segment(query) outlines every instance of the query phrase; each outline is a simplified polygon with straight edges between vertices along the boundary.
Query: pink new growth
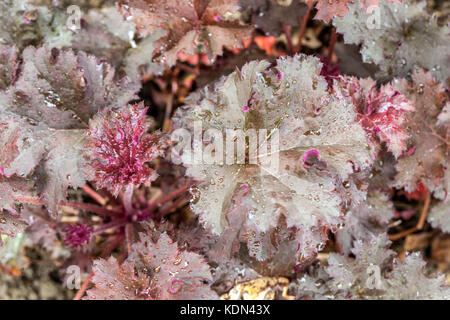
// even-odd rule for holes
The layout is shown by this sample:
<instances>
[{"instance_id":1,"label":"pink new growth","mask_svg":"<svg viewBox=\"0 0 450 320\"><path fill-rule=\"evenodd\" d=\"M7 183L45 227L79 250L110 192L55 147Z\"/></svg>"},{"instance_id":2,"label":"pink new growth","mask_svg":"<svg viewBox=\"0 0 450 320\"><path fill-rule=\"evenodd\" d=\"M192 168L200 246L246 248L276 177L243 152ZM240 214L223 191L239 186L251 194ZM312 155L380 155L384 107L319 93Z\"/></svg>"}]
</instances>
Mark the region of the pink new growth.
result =
<instances>
[{"instance_id":1,"label":"pink new growth","mask_svg":"<svg viewBox=\"0 0 450 320\"><path fill-rule=\"evenodd\" d=\"M150 124L146 119L146 109L142 103L128 106L116 113L111 110L107 110L96 117L90 124L90 130L88 134L90 139L89 145L92 149L90 156L91 158L91 165L94 170L94 177L98 187L106 187L116 196L122 188L131 185L138 186L142 184L149 185L157 176L155 171L145 163L152 161L162 153L164 148L160 140L161 136L157 133L152 134L146 133Z\"/></svg>"},{"instance_id":2,"label":"pink new growth","mask_svg":"<svg viewBox=\"0 0 450 320\"><path fill-rule=\"evenodd\" d=\"M89 242L92 234L92 228L91 228L84 224L80 223L75 225L71 225L67 227L63 230L66 234L65 240L64 241L66 245L71 247L73 248L77 248L83 245L84 244Z\"/></svg>"}]
</instances>

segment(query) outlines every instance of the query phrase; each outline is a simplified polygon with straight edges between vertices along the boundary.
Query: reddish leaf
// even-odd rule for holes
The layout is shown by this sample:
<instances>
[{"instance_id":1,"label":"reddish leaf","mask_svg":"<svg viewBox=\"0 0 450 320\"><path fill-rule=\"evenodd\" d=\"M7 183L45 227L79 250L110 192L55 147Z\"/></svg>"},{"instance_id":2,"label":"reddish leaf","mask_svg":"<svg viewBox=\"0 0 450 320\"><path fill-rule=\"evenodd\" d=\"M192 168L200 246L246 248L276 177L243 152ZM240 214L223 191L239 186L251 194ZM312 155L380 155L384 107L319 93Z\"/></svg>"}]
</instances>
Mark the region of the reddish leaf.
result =
<instances>
[{"instance_id":1,"label":"reddish leaf","mask_svg":"<svg viewBox=\"0 0 450 320\"><path fill-rule=\"evenodd\" d=\"M111 257L107 260L101 259L94 261L93 271L95 272L91 282L94 283L95 287L87 291L86 299L91 300L139 300L146 299L147 293L146 293L149 283L148 277L142 272L136 272L132 262L126 260L121 266L114 257Z\"/></svg>"},{"instance_id":2,"label":"reddish leaf","mask_svg":"<svg viewBox=\"0 0 450 320\"><path fill-rule=\"evenodd\" d=\"M155 41L162 37L166 32L160 28L144 39L135 39L136 25L130 21L126 21L116 7L105 7L105 8L89 10L82 18L81 30L76 33L74 41L72 43L72 48L92 54L101 59L105 59L120 72L125 72L128 77L138 83L144 75L159 74L164 70L164 66L158 63L152 59L156 44Z\"/></svg>"},{"instance_id":3,"label":"reddish leaf","mask_svg":"<svg viewBox=\"0 0 450 320\"><path fill-rule=\"evenodd\" d=\"M200 255L186 251L179 251L177 244L172 241L166 233L162 233L157 243L154 243L148 235L140 233L140 241L133 246L133 251L130 259L135 261L137 268L146 268L153 276L149 290L150 297L154 299L168 299L172 300L193 299L217 299L216 293L210 289L209 284L212 280L212 276L208 265Z\"/></svg>"},{"instance_id":4,"label":"reddish leaf","mask_svg":"<svg viewBox=\"0 0 450 320\"><path fill-rule=\"evenodd\" d=\"M30 185L23 179L13 176L15 177L6 178L0 172L0 234L5 234L12 237L15 237L17 233L22 232L28 224L20 217L16 209L15 198L21 196L30 196L31 194Z\"/></svg>"},{"instance_id":5,"label":"reddish leaf","mask_svg":"<svg viewBox=\"0 0 450 320\"><path fill-rule=\"evenodd\" d=\"M177 244L173 242L166 233L161 234L157 243L153 243L150 235L140 233L141 240L133 246L133 250L127 260L121 266L112 256L108 261L101 259L94 262L94 277L92 281L96 287L87 292L87 299L162 299L166 300L191 299L213 299L218 298L216 293L210 289L207 282L212 280L209 267L200 255L194 253L178 250Z\"/></svg>"},{"instance_id":6,"label":"reddish leaf","mask_svg":"<svg viewBox=\"0 0 450 320\"><path fill-rule=\"evenodd\" d=\"M349 9L348 5L354 3L354 0L318 0L315 7L318 11L314 19L318 19L328 23L332 20L335 15L341 18L345 16ZM359 9L361 14L365 14L368 16L373 12L374 8L378 6L380 0L359 0ZM396 3L401 2L401 0L386 0L384 1ZM311 0L306 1L312 2Z\"/></svg>"},{"instance_id":7,"label":"reddish leaf","mask_svg":"<svg viewBox=\"0 0 450 320\"><path fill-rule=\"evenodd\" d=\"M318 0L315 7L318 11L314 19L322 20L327 23L331 21L335 15L341 17L345 16L348 10L347 3L353 3L353 0Z\"/></svg>"},{"instance_id":8,"label":"reddish leaf","mask_svg":"<svg viewBox=\"0 0 450 320\"><path fill-rule=\"evenodd\" d=\"M387 149L393 153L397 159L404 151L406 151L409 135L406 129L406 119L408 112L414 111L414 106L401 94L390 85L384 85L377 89L375 81L371 79L363 79L359 80L353 77L345 77L341 80L336 82L334 89L337 93L346 97L348 101L356 106L359 113L358 120L364 128L370 138L372 150L376 153L381 147L381 143L386 143Z\"/></svg>"},{"instance_id":9,"label":"reddish leaf","mask_svg":"<svg viewBox=\"0 0 450 320\"><path fill-rule=\"evenodd\" d=\"M411 137L408 142L408 152L399 159L397 166L397 175L395 185L400 188L404 187L406 191L413 192L420 182L438 198L445 199L448 195L450 188L450 179L449 175L450 155L449 149L450 141L450 126L446 116L449 104L449 98L443 84L435 81L431 72L427 72L421 69L416 69L412 76L413 82L411 83L404 79L394 80L394 87L406 96L415 107L416 111L407 115L407 128Z\"/></svg>"},{"instance_id":10,"label":"reddish leaf","mask_svg":"<svg viewBox=\"0 0 450 320\"><path fill-rule=\"evenodd\" d=\"M188 55L199 52L211 54L211 59L222 54L224 46L229 47L242 47L242 41L250 36L250 29L242 26L236 18L239 10L238 0L195 0L191 1L177 0L167 0L162 6L157 0L120 0L119 5L121 10L125 17L136 23L138 34L142 37L148 36L161 27L167 31L167 35L159 41L157 46L162 62L172 65L176 62L178 51Z\"/></svg>"}]
</instances>

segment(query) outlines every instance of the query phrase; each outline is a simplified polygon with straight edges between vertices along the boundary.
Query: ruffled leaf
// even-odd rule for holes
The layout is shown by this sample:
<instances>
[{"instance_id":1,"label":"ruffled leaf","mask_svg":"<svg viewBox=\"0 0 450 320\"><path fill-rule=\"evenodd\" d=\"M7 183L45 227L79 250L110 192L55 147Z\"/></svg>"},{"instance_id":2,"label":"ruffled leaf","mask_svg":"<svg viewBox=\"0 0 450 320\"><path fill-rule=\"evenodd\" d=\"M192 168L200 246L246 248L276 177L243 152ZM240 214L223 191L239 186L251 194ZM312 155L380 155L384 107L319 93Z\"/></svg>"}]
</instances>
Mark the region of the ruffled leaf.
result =
<instances>
[{"instance_id":1,"label":"ruffled leaf","mask_svg":"<svg viewBox=\"0 0 450 320\"><path fill-rule=\"evenodd\" d=\"M191 252L179 250L177 244L172 241L166 233L162 234L155 244L148 235L140 233L140 242L133 245L133 251L130 259L136 261L136 266L146 268L152 275L152 286L149 292L151 297L155 299L173 300L186 299L213 299L217 298L216 293L210 289L209 284L212 279L211 273L209 268L202 256Z\"/></svg>"},{"instance_id":2,"label":"ruffled leaf","mask_svg":"<svg viewBox=\"0 0 450 320\"><path fill-rule=\"evenodd\" d=\"M0 12L2 12L0 19L0 33L1 45L16 45L20 50L24 49L27 45L33 45L46 44L51 47L61 48L70 44L73 37L73 32L67 26L67 17L66 12L55 7L48 7L44 5L34 5L30 0L6 0L0 2Z\"/></svg>"},{"instance_id":3,"label":"ruffled leaf","mask_svg":"<svg viewBox=\"0 0 450 320\"><path fill-rule=\"evenodd\" d=\"M413 192L420 182L438 198L445 199L450 189L450 182L448 171L450 158L449 145L450 128L444 120L448 103L448 96L443 85L435 81L432 74L423 70L418 69L412 74L413 83L403 79L394 81L394 88L406 96L415 107L416 111L407 115L407 129L411 137L408 142L408 151L398 161L396 168L398 172L395 184L399 189L403 187L409 192Z\"/></svg>"},{"instance_id":4,"label":"ruffled leaf","mask_svg":"<svg viewBox=\"0 0 450 320\"><path fill-rule=\"evenodd\" d=\"M114 71L109 65L83 53L76 55L71 51L60 52L56 49L28 47L23 54L24 62L21 75L17 81L3 93L0 93L0 121L2 125L0 139L1 150L10 151L0 156L0 164L6 176L16 175L33 179L36 183L36 191L45 201L51 213L56 214L56 207L59 201L64 199L68 186L76 188L84 185L86 177L84 172L85 160L82 152L84 147L84 133L88 127L89 118L104 107L117 108L134 98L138 87L123 79L118 83L114 82Z\"/></svg>"},{"instance_id":5,"label":"ruffled leaf","mask_svg":"<svg viewBox=\"0 0 450 320\"><path fill-rule=\"evenodd\" d=\"M354 241L368 241L380 234L385 233L389 222L394 216L395 210L392 202L391 202L386 194L377 191L373 191L368 193L367 200L350 210L346 215L344 225L336 234L337 244L341 252L347 254L351 253Z\"/></svg>"},{"instance_id":6,"label":"ruffled leaf","mask_svg":"<svg viewBox=\"0 0 450 320\"><path fill-rule=\"evenodd\" d=\"M102 259L94 261L93 269L94 273L92 280L95 287L86 291L86 299L91 300L141 300L146 299L148 284L149 286L149 278L142 272L136 272L132 262L126 261L120 265L114 257L110 257L108 260Z\"/></svg>"},{"instance_id":7,"label":"ruffled leaf","mask_svg":"<svg viewBox=\"0 0 450 320\"><path fill-rule=\"evenodd\" d=\"M179 52L189 55L199 52L208 53L213 59L217 56L222 54L224 46L233 48L242 47L242 41L250 36L250 29L239 24L239 7L238 0L227 1L221 0L208 1L204 0L185 1L179 0L170 0L161 5L156 0L123 0L118 2L122 13L137 25L137 32L140 37L147 37L161 27L166 30L167 35L158 42L157 49L160 61L170 65L175 63Z\"/></svg>"},{"instance_id":8,"label":"ruffled leaf","mask_svg":"<svg viewBox=\"0 0 450 320\"><path fill-rule=\"evenodd\" d=\"M155 244L150 235L141 233L139 242L133 245L133 250L127 260L120 266L112 256L108 261L101 259L94 262L94 274L93 282L95 287L87 291L87 299L149 299L168 300L201 299L218 299L217 294L209 288L209 283L212 279L209 267L200 255L185 251L179 251L177 244L173 242L166 233L162 233Z\"/></svg>"},{"instance_id":9,"label":"ruffled leaf","mask_svg":"<svg viewBox=\"0 0 450 320\"><path fill-rule=\"evenodd\" d=\"M187 153L182 156L187 169L187 174L199 181L197 199L192 205L193 210L199 214L201 221L215 233L221 233L227 224L226 216L231 208L233 198L242 187L249 190L244 204L248 209L245 230L265 232L277 227L280 217L284 216L288 227L296 227L306 234L305 239L316 238L309 231L317 232L338 225L342 220L342 209L346 196L354 188L343 188L341 184L345 181L351 186L354 172L368 169L373 160L369 152L365 132L358 122L355 107L344 100L329 94L327 80L320 75L321 65L316 58L297 56L293 58L279 59L277 68L268 69L268 62L251 62L214 85L187 98L187 106L179 110L174 120L174 128L184 128L193 132L194 121L201 122L203 130L214 128L225 132L225 128L244 129L267 129L268 133L279 131L279 148L267 152L267 143L260 144L259 160L249 163L256 155L249 151L249 160L242 164L223 164L224 158L212 165L191 163ZM271 153L279 154L279 167L273 171L265 165ZM204 147L209 145L205 140Z\"/></svg>"},{"instance_id":10,"label":"ruffled leaf","mask_svg":"<svg viewBox=\"0 0 450 320\"><path fill-rule=\"evenodd\" d=\"M449 201L441 201L432 207L428 215L427 220L434 228L439 228L443 231L447 233L450 233L450 205Z\"/></svg>"},{"instance_id":11,"label":"ruffled leaf","mask_svg":"<svg viewBox=\"0 0 450 320\"><path fill-rule=\"evenodd\" d=\"M318 0L315 7L317 9L317 13L314 19L322 20L327 23L328 23L332 20L334 16L344 17L348 10L348 4L353 2L353 0Z\"/></svg>"},{"instance_id":12,"label":"ruffled leaf","mask_svg":"<svg viewBox=\"0 0 450 320\"><path fill-rule=\"evenodd\" d=\"M105 59L120 72L124 72L133 81L140 82L142 75L159 74L164 70L164 66L152 59L156 46L156 41L165 35L165 31L161 28L156 29L153 33L143 39L135 40L136 27L133 22L125 20L116 7L105 7L105 8L89 10L83 17L80 31L76 33L74 40L72 44L72 48L92 54L101 59Z\"/></svg>"},{"instance_id":13,"label":"ruffled leaf","mask_svg":"<svg viewBox=\"0 0 450 320\"><path fill-rule=\"evenodd\" d=\"M418 2L405 0L401 3L390 3L386 1L380 1L380 5L373 10L375 24L371 23L370 15L360 10L361 2L356 0L353 4L348 4L350 10L343 18L336 17L333 22L339 33L343 34L345 43L360 44L364 62L377 64L381 70L379 76L390 78L397 77L404 77L417 66L431 70L438 80L445 81L450 73L450 66L449 62L450 56L448 49L450 45L450 30L448 26L438 27L436 18L425 14L426 1ZM379 12L379 16L375 13Z\"/></svg>"},{"instance_id":14,"label":"ruffled leaf","mask_svg":"<svg viewBox=\"0 0 450 320\"><path fill-rule=\"evenodd\" d=\"M387 281L388 289L384 298L390 300L394 299L409 300L447 300L450 296L450 287L446 285L445 275L441 274L435 275L427 275L425 269L426 263L422 258L419 253L415 252L406 256L405 260L401 261L397 259L394 260L393 271Z\"/></svg>"},{"instance_id":15,"label":"ruffled leaf","mask_svg":"<svg viewBox=\"0 0 450 320\"><path fill-rule=\"evenodd\" d=\"M393 257L394 252L386 248L390 245L386 235L380 235L368 241L359 241L355 242L353 253L355 258L343 256L332 253L328 261L329 267L319 267L312 276L306 275L300 278L297 283L292 286L297 293L297 298L328 299L385 299L389 300L396 299L418 300L433 299L449 299L450 289L445 283L445 275L431 275L425 272L425 263L419 253L407 254L406 259L402 261Z\"/></svg>"}]
</instances>

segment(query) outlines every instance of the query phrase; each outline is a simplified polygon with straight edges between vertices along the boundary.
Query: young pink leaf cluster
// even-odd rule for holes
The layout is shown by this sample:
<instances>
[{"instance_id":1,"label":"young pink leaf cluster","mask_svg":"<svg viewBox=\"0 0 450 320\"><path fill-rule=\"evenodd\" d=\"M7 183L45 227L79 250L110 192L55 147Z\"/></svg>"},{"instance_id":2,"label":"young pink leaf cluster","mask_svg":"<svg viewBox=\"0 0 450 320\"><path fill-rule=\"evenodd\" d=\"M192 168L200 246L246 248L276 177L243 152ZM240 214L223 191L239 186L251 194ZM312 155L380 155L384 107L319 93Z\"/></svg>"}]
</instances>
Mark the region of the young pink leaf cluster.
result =
<instances>
[{"instance_id":1,"label":"young pink leaf cluster","mask_svg":"<svg viewBox=\"0 0 450 320\"><path fill-rule=\"evenodd\" d=\"M151 123L146 117L147 109L142 102L115 110L107 108L97 114L90 122L90 127L87 133L88 139L88 156L90 160L89 165L93 175L92 179L96 184L98 188L106 188L111 191L113 195L117 196L119 191L130 186L150 185L157 177L156 172L146 164L164 153L164 147L161 134L157 133L151 134L147 133Z\"/></svg>"},{"instance_id":2,"label":"young pink leaf cluster","mask_svg":"<svg viewBox=\"0 0 450 320\"><path fill-rule=\"evenodd\" d=\"M388 149L397 158L406 151L409 135L405 127L406 118L408 113L414 110L414 106L399 91L395 90L391 84L383 85L377 89L375 80L368 78L359 80L354 77L346 77L337 81L335 87L336 94L341 95L347 98L349 102L356 106L358 111L358 120L367 132L370 138L372 150L377 151L380 146L380 142L385 143Z\"/></svg>"},{"instance_id":3,"label":"young pink leaf cluster","mask_svg":"<svg viewBox=\"0 0 450 320\"><path fill-rule=\"evenodd\" d=\"M66 232L65 244L74 248L80 247L81 246L85 243L89 242L92 232L92 228L91 228L84 224L80 223L77 224L72 226L72 225L69 226L64 229L65 234Z\"/></svg>"}]
</instances>

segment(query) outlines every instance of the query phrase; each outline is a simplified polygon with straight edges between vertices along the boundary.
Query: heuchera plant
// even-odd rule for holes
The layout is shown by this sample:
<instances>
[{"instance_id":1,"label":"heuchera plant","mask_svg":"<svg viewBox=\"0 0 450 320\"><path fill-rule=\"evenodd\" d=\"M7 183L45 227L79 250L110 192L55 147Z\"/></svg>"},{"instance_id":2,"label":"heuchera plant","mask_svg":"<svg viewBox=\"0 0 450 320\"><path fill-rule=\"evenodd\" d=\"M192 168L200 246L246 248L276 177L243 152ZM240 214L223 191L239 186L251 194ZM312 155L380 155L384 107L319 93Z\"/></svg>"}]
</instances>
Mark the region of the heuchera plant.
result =
<instances>
[{"instance_id":1,"label":"heuchera plant","mask_svg":"<svg viewBox=\"0 0 450 320\"><path fill-rule=\"evenodd\" d=\"M24 249L16 240L48 252L61 268L61 285L68 286L67 267L80 267L82 284L74 299L202 299L241 298L250 294L244 287L257 281L271 284L263 296L290 299L449 299L450 293L443 274L435 273L425 251L419 252L403 239L427 228L437 234L450 232L449 121L449 29L426 11L425 1L272 0L138 0L102 1L100 6L87 1L1 1L0 6L0 243L0 270L11 273L11 250ZM360 46L361 57L344 73L335 51L350 55L349 44ZM357 75L371 62L376 71L362 78ZM68 7L78 5L79 15L68 17Z\"/></svg>"}]
</instances>

